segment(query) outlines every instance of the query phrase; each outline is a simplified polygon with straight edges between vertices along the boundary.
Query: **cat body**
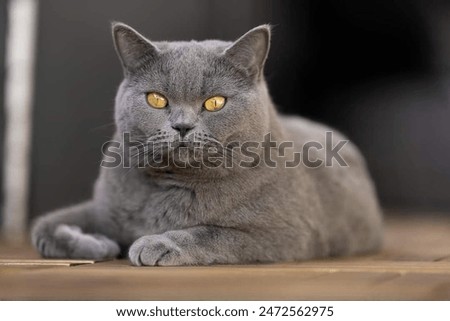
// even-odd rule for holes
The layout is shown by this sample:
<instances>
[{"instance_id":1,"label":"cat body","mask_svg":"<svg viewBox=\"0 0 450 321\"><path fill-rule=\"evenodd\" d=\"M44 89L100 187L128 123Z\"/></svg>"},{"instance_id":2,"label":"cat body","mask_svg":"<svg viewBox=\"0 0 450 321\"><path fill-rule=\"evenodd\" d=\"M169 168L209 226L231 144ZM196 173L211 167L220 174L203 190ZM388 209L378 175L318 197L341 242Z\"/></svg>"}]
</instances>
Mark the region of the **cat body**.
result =
<instances>
[{"instance_id":1,"label":"cat body","mask_svg":"<svg viewBox=\"0 0 450 321\"><path fill-rule=\"evenodd\" d=\"M115 120L117 129L113 140L122 142L119 154L124 158L127 145L123 138L127 132L133 140L145 143L180 142L194 138L204 144L212 142L226 146L233 142L241 146L251 142L254 147L248 162L249 149L232 151L227 146L221 155L226 159L232 157L231 166L176 166L176 160L189 160L191 156L169 153L181 150L180 145L168 148L160 156L171 161L166 168L147 166L102 166L95 185L92 200L50 213L38 219L32 230L32 242L44 257L105 259L114 257L129 248L128 256L133 265L194 265L286 261L362 253L375 250L380 246L382 221L373 185L367 172L364 160L355 147L336 131L303 118L282 116L277 113L269 95L263 76L263 67L269 50L270 30L266 25L253 29L233 43L220 41L188 42L150 42L132 28L120 23L113 26L115 45L123 67L125 76L116 96ZM305 146L314 141L313 148L309 148L306 162L327 159L328 133L333 133L333 142L346 142L339 153L346 164L332 164L285 166L299 154L305 155ZM161 109L150 107L144 98L151 92L162 93L169 103ZM211 112L205 110L205 100L216 95L226 97L226 104L219 110ZM271 147L292 141L292 148L283 149L261 147L269 134ZM245 166L237 162L246 158Z\"/></svg>"}]
</instances>

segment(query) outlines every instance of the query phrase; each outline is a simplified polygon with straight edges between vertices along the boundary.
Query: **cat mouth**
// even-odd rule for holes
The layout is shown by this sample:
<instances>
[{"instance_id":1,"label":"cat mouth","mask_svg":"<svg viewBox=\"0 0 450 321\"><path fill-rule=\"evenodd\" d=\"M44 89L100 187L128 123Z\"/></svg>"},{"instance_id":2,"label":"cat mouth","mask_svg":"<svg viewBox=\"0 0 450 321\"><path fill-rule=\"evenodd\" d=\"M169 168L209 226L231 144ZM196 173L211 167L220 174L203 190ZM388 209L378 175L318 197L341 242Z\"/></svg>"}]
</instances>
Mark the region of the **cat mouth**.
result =
<instances>
[{"instance_id":1,"label":"cat mouth","mask_svg":"<svg viewBox=\"0 0 450 321\"><path fill-rule=\"evenodd\" d=\"M173 149L186 148L193 148L195 147L195 143L194 141L182 140L173 140L175 141L168 143L172 146L169 146Z\"/></svg>"},{"instance_id":2,"label":"cat mouth","mask_svg":"<svg viewBox=\"0 0 450 321\"><path fill-rule=\"evenodd\" d=\"M135 154L135 155L141 158L134 160L134 164L149 171L154 171L161 175L171 177L182 175L186 175L190 171L194 170L197 174L201 171L223 167L230 163L234 162L233 156L229 149L212 136L203 131L199 132L192 132L185 136L178 135L161 131L157 131L154 135L149 136L142 145L141 151Z\"/></svg>"}]
</instances>

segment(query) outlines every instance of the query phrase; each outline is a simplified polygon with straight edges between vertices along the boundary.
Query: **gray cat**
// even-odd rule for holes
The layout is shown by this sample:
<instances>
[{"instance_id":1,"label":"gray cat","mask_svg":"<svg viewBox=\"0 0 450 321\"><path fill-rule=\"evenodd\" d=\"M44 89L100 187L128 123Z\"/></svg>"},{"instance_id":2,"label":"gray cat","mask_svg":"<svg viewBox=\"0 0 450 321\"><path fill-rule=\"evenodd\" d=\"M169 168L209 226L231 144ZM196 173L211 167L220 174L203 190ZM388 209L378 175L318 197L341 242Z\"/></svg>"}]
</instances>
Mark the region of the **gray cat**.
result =
<instances>
[{"instance_id":1,"label":"gray cat","mask_svg":"<svg viewBox=\"0 0 450 321\"><path fill-rule=\"evenodd\" d=\"M122 23L115 23L112 28L115 47L124 69L124 79L118 90L115 103L116 132L113 140L122 143L117 152L125 160L125 150L133 146L123 138L126 133L132 141L142 143L131 156L132 166L110 166L110 157L106 156L91 200L47 214L36 221L32 229L32 241L43 257L54 258L82 258L99 260L117 257L127 249L132 265L196 265L286 261L362 253L376 250L381 244L382 220L373 185L369 177L364 160L356 148L349 142L340 145L339 159L329 160L331 132L335 142L347 142L343 136L327 127L299 117L286 117L278 114L271 100L263 74L263 69L270 45L270 27L263 25L252 29L234 43L214 40L182 42L151 42L132 28ZM225 161L218 165L210 159L204 148L207 144L214 145L215 156L222 156ZM137 158L145 154L153 159L144 164ZM303 164L291 164L302 151ZM201 160L199 167L185 161L193 159ZM270 137L269 147L257 142L264 142ZM289 147L292 141L294 148L277 148L283 145ZM163 166L156 166L165 160L170 161ZM232 148L237 145L246 148Z\"/></svg>"}]
</instances>

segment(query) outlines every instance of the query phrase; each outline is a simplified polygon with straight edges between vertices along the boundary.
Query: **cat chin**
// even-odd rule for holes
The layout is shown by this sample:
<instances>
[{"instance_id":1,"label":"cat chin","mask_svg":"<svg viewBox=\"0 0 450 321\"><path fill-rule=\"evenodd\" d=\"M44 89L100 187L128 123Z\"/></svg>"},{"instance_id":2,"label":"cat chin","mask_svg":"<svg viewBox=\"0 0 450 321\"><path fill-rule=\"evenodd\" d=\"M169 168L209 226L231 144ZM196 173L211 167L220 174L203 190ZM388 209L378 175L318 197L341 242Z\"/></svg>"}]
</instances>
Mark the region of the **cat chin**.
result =
<instances>
[{"instance_id":1,"label":"cat chin","mask_svg":"<svg viewBox=\"0 0 450 321\"><path fill-rule=\"evenodd\" d=\"M227 177L231 173L230 169L221 167L212 168L206 167L185 167L185 168L173 166L163 167L159 167L149 166L143 170L145 174L153 179L161 181L171 185L183 185L197 183L203 183L210 180Z\"/></svg>"}]
</instances>

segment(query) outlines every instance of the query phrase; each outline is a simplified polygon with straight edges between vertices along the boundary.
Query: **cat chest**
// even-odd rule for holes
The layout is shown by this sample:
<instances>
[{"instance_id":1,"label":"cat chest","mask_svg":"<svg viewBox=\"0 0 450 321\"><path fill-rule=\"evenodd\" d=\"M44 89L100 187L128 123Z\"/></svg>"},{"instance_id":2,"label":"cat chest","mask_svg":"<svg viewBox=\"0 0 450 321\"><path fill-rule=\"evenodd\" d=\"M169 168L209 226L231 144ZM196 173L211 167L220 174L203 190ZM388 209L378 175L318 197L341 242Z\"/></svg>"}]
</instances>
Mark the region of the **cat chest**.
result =
<instances>
[{"instance_id":1,"label":"cat chest","mask_svg":"<svg viewBox=\"0 0 450 321\"><path fill-rule=\"evenodd\" d=\"M132 202L122 203L119 209L120 213L116 213L120 216L120 225L123 234L131 234L137 237L144 235L162 233L169 230L183 228L198 224L198 205L195 192L184 189L175 188L173 189L166 189L158 191L152 191L146 195L134 195Z\"/></svg>"}]
</instances>

